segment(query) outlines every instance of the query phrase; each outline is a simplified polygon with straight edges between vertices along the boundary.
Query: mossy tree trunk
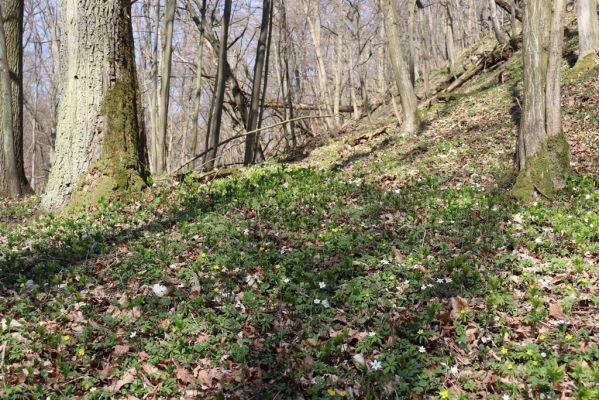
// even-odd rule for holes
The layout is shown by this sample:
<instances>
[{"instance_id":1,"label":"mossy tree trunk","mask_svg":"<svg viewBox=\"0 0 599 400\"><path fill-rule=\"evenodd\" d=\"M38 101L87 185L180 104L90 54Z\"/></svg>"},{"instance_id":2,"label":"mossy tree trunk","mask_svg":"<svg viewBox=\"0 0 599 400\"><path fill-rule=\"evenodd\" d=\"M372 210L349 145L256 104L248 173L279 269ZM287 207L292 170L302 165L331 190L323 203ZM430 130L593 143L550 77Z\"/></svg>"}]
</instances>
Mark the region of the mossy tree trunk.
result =
<instances>
[{"instance_id":1,"label":"mossy tree trunk","mask_svg":"<svg viewBox=\"0 0 599 400\"><path fill-rule=\"evenodd\" d=\"M75 205L95 202L102 197L109 199L124 191L143 188L147 174L147 152L141 116L130 13L131 4L130 0L63 0L61 5L62 15L62 91L59 104L55 151L51 172L42 203L48 209L61 208L71 200Z\"/></svg>"},{"instance_id":2,"label":"mossy tree trunk","mask_svg":"<svg viewBox=\"0 0 599 400\"><path fill-rule=\"evenodd\" d=\"M599 51L599 20L597 12L598 0L576 0L576 8L578 24L579 38L579 47L580 47L577 65L577 70L584 70L591 66L595 65L595 53Z\"/></svg>"},{"instance_id":3,"label":"mossy tree trunk","mask_svg":"<svg viewBox=\"0 0 599 400\"><path fill-rule=\"evenodd\" d=\"M394 78L399 91L402 109L402 124L401 133L405 135L412 135L418 132L420 124L420 120L417 105L417 101L408 66L404 60L400 36L399 22L395 6L395 0L385 0L387 19L387 27L389 35L389 52Z\"/></svg>"},{"instance_id":4,"label":"mossy tree trunk","mask_svg":"<svg viewBox=\"0 0 599 400\"><path fill-rule=\"evenodd\" d=\"M569 151L567 142L561 126L560 73L562 62L564 0L527 0L525 4L523 24L524 92L523 110L517 151L519 172L513 193L518 198L529 200L539 195L550 196L557 190L563 187L565 182L565 175L569 170Z\"/></svg>"},{"instance_id":5,"label":"mossy tree trunk","mask_svg":"<svg viewBox=\"0 0 599 400\"><path fill-rule=\"evenodd\" d=\"M0 0L1 29L1 53L0 57L2 82L0 83L2 94L0 98L0 108L2 112L2 123L0 127L0 197L18 197L31 191L24 172L23 146L23 124L22 65L23 53L22 48L23 26L23 15L24 9L23 0Z\"/></svg>"}]
</instances>

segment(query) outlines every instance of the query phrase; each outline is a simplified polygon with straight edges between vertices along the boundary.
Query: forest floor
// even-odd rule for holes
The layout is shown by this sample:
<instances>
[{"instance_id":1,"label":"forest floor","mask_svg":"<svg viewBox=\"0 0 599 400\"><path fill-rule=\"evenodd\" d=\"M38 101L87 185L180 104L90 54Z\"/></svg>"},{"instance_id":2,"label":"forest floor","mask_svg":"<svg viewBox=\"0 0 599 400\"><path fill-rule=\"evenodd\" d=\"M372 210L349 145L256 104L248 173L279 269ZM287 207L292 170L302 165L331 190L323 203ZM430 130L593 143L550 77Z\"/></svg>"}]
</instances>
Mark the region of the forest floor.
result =
<instances>
[{"instance_id":1,"label":"forest floor","mask_svg":"<svg viewBox=\"0 0 599 400\"><path fill-rule=\"evenodd\" d=\"M389 110L378 110L379 126L359 127L315 149L301 162L251 168L214 181L190 175L183 183L149 190L130 202L107 204L67 215L36 215L37 200L0 204L0 398L74 398L373 399L377 398L518 399L522 398L595 399L599 396L598 300L599 216L599 67L577 77L567 77L564 87L564 127L571 145L573 173L560 197L519 205L508 195L519 114L516 96L520 91L521 63L519 53L501 68L482 75L462 89L466 96L424 110L425 128L420 137L400 138Z\"/></svg>"}]
</instances>

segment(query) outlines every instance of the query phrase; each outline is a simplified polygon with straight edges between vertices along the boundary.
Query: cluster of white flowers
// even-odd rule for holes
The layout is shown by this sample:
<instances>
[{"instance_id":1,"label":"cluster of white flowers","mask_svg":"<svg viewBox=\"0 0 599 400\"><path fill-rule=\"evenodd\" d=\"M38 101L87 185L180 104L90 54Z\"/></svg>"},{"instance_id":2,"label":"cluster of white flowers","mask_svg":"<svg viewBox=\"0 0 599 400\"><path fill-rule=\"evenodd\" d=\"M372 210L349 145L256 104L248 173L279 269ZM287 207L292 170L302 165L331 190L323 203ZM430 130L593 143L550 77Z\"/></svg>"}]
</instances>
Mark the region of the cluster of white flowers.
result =
<instances>
[{"instance_id":1,"label":"cluster of white flowers","mask_svg":"<svg viewBox=\"0 0 599 400\"><path fill-rule=\"evenodd\" d=\"M325 299L323 300L316 298L314 300L314 304L319 304L326 308L329 308L330 306L330 305L329 301Z\"/></svg>"}]
</instances>

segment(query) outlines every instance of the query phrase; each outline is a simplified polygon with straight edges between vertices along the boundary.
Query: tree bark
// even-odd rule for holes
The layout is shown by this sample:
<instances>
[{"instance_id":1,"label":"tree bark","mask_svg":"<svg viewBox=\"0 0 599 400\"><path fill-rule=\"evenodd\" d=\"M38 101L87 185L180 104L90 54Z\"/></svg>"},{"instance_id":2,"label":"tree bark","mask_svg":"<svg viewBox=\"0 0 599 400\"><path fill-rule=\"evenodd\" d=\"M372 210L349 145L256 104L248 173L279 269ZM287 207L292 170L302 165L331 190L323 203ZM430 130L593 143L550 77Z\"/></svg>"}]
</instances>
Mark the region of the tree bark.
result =
<instances>
[{"instance_id":1,"label":"tree bark","mask_svg":"<svg viewBox=\"0 0 599 400\"><path fill-rule=\"evenodd\" d=\"M526 200L533 199L538 192L544 196L550 196L565 183L564 177L569 169L569 148L559 122L559 72L561 65L561 50L563 39L563 12L566 0L527 0L524 9L523 32L524 84L524 98L521 124L517 150L519 173L512 193L517 197ZM549 115L557 112L557 121Z\"/></svg>"},{"instance_id":2,"label":"tree bark","mask_svg":"<svg viewBox=\"0 0 599 400\"><path fill-rule=\"evenodd\" d=\"M156 158L156 169L153 173L162 174L167 171L167 166L168 148L166 140L167 136L169 103L170 95L170 84L172 60L172 48L174 21L176 5L176 0L167 0L166 3L162 29L161 69L160 90L158 108L158 117L157 138L156 143L157 147Z\"/></svg>"},{"instance_id":3,"label":"tree bark","mask_svg":"<svg viewBox=\"0 0 599 400\"><path fill-rule=\"evenodd\" d=\"M228 66L227 59L227 54L229 27L231 12L232 0L225 0L224 5L224 10L222 24L221 40L219 46L218 69L213 100L213 107L214 111L210 135L209 148L211 149L210 154L206 162L206 166L209 170L214 168L218 151L218 147L220 139L220 133L224 103L225 86L227 77L226 67Z\"/></svg>"},{"instance_id":4,"label":"tree bark","mask_svg":"<svg viewBox=\"0 0 599 400\"><path fill-rule=\"evenodd\" d=\"M495 0L489 0L490 15L493 28L495 36L497 40L501 45L504 45L508 42L503 32L497 16L497 6Z\"/></svg>"},{"instance_id":5,"label":"tree bark","mask_svg":"<svg viewBox=\"0 0 599 400\"><path fill-rule=\"evenodd\" d=\"M256 129L260 111L260 99L264 69L268 38L271 4L271 0L263 0L262 18L255 63L250 107L248 119L246 123L246 130L250 132ZM256 146L256 134L253 133L246 136L244 162L245 166L254 163Z\"/></svg>"},{"instance_id":6,"label":"tree bark","mask_svg":"<svg viewBox=\"0 0 599 400\"><path fill-rule=\"evenodd\" d=\"M409 70L403 58L398 19L394 4L394 0L385 0L387 19L387 24L389 35L389 44L388 48L395 81L399 91L402 109L402 116L403 118L401 132L404 135L412 135L418 133L420 122L417 106L417 100L411 80Z\"/></svg>"},{"instance_id":7,"label":"tree bark","mask_svg":"<svg viewBox=\"0 0 599 400\"><path fill-rule=\"evenodd\" d=\"M587 68L581 64L593 65L594 54L599 50L599 19L597 13L598 0L576 0L576 8L579 33L579 48L578 65Z\"/></svg>"},{"instance_id":8,"label":"tree bark","mask_svg":"<svg viewBox=\"0 0 599 400\"><path fill-rule=\"evenodd\" d=\"M200 133L199 130L199 119L201 104L202 82L202 77L204 54L204 33L207 9L206 8L206 0L202 0L202 7L200 11L201 15L199 47L198 52L196 78L194 96L194 106L192 118L192 129L191 156L192 158L196 156L197 152L197 145ZM192 167L192 170L195 166L195 162Z\"/></svg>"},{"instance_id":9,"label":"tree bark","mask_svg":"<svg viewBox=\"0 0 599 400\"><path fill-rule=\"evenodd\" d=\"M452 0L448 0L446 6L447 15L446 24L446 31L445 35L446 43L446 49L448 64L448 70L450 74L454 79L457 77L457 73L455 63L455 53L454 30L454 25L453 4Z\"/></svg>"},{"instance_id":10,"label":"tree bark","mask_svg":"<svg viewBox=\"0 0 599 400\"><path fill-rule=\"evenodd\" d=\"M138 89L131 22L131 2L127 0L63 0L61 5L62 13L62 94L60 99L55 152L52 168L42 203L48 209L62 208L69 201L74 205L94 203L101 198L109 199L126 190L136 190L144 187L147 174L147 155Z\"/></svg>"},{"instance_id":11,"label":"tree bark","mask_svg":"<svg viewBox=\"0 0 599 400\"><path fill-rule=\"evenodd\" d=\"M18 197L31 191L25 175L23 152L23 105L22 66L23 52L22 48L23 28L23 18L24 6L22 0L0 0L0 14L1 18L0 35L0 50L1 86L0 107L3 111L0 138L0 197Z\"/></svg>"}]
</instances>

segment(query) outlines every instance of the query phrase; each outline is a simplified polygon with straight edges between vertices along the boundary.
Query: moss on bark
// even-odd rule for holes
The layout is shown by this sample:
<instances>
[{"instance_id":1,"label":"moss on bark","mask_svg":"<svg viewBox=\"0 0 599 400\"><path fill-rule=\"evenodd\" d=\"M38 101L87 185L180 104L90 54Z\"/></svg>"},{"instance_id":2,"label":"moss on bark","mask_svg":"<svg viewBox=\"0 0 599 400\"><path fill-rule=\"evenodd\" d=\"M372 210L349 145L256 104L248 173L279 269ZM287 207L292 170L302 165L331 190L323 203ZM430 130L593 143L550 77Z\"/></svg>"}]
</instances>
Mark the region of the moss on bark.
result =
<instances>
[{"instance_id":1,"label":"moss on bark","mask_svg":"<svg viewBox=\"0 0 599 400\"><path fill-rule=\"evenodd\" d=\"M514 186L512 189L512 196L523 201L531 201L537 198L539 192L542 196L551 197L560 189L564 187L565 183L565 176L570 172L569 147L564 132L558 134L550 138L544 143L536 154L527 158L525 164L525 168L519 172Z\"/></svg>"},{"instance_id":2,"label":"moss on bark","mask_svg":"<svg viewBox=\"0 0 599 400\"><path fill-rule=\"evenodd\" d=\"M579 59L567 75L571 78L576 78L582 73L588 71L597 65L596 59L596 55L593 53L591 53L581 59Z\"/></svg>"},{"instance_id":3,"label":"moss on bark","mask_svg":"<svg viewBox=\"0 0 599 400\"><path fill-rule=\"evenodd\" d=\"M80 182L77 190L73 195L71 206L76 207L96 203L103 198L107 200L117 198L128 192L141 190L146 185L147 169L143 162L143 158L139 153L141 139L138 112L136 93L134 85L131 81L124 79L116 82L112 88L106 93L101 111L105 122L105 133L102 142L102 149L99 158L91 163L87 173Z\"/></svg>"}]
</instances>

